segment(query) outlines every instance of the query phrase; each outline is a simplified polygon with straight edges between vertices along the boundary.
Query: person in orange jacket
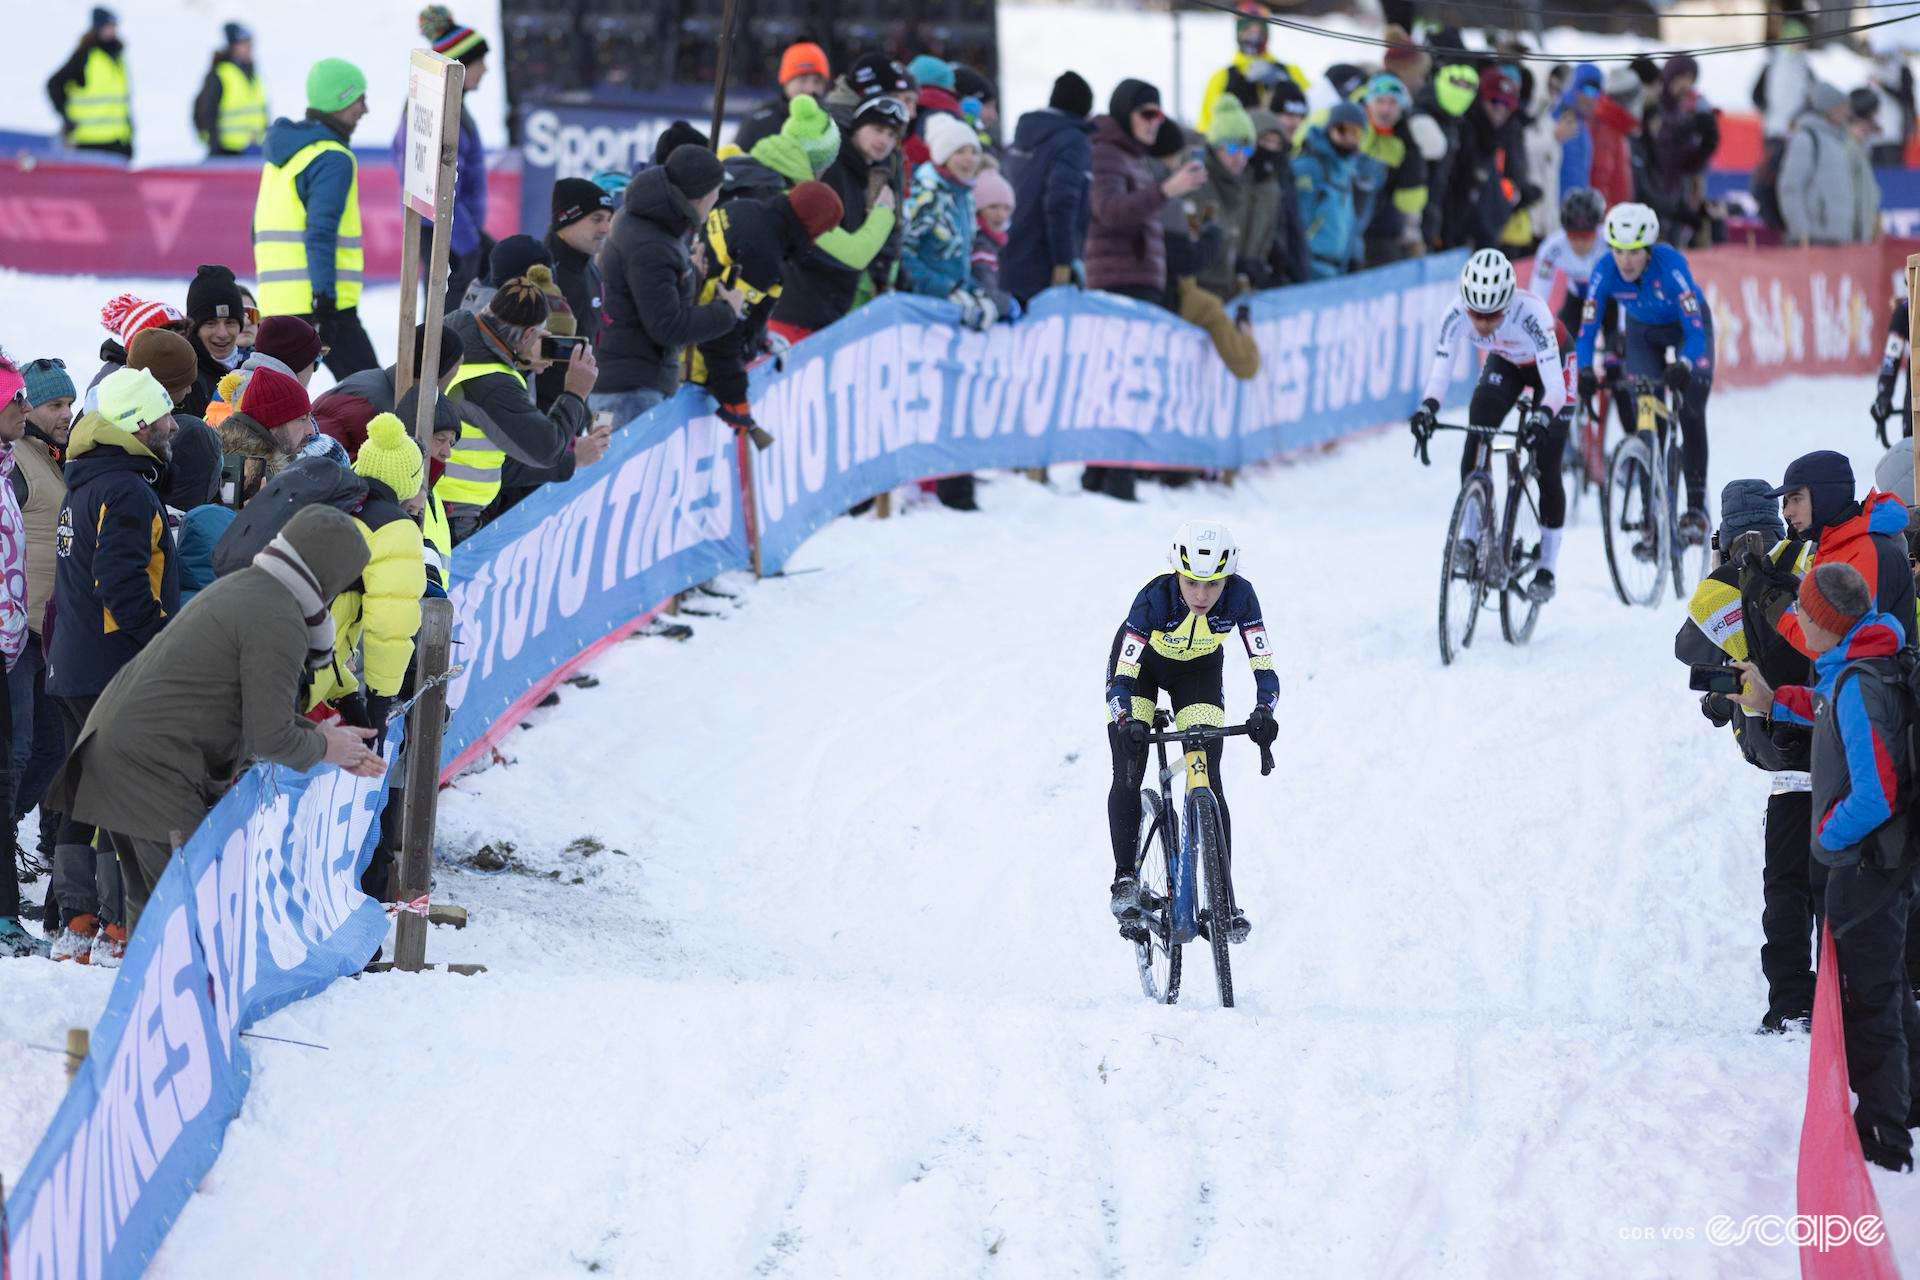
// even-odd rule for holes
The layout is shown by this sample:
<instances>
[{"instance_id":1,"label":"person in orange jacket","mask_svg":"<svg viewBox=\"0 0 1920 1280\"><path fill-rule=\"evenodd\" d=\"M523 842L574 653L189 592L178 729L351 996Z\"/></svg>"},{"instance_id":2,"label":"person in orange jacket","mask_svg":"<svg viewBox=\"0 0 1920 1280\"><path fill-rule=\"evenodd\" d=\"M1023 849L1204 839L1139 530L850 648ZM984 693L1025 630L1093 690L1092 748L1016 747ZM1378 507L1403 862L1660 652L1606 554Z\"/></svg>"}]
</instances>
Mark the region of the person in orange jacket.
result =
<instances>
[{"instance_id":1,"label":"person in orange jacket","mask_svg":"<svg viewBox=\"0 0 1920 1280\"><path fill-rule=\"evenodd\" d=\"M1892 616L1904 630L1904 647L1911 650L1916 646L1916 597L1905 535L1909 520L1905 505L1894 495L1871 491L1860 501L1854 499L1854 478L1849 460L1843 454L1825 450L1808 453L1789 464L1782 484L1770 492L1782 500L1782 514L1791 531L1816 543L1813 567L1833 563L1849 564L1861 574L1872 594L1874 610ZM1807 656L1813 657L1796 611L1791 609L1780 618L1779 635Z\"/></svg>"}]
</instances>

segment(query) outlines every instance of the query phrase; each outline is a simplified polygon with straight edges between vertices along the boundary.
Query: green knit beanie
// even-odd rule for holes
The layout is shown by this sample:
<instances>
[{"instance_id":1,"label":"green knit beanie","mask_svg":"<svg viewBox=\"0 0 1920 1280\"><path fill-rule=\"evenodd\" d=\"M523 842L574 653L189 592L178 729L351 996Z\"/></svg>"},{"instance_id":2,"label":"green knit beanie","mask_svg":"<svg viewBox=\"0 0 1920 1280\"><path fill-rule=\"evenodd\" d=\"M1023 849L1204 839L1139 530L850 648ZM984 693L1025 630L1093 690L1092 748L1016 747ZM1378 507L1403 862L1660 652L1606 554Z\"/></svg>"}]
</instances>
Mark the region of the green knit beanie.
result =
<instances>
[{"instance_id":1,"label":"green knit beanie","mask_svg":"<svg viewBox=\"0 0 1920 1280\"><path fill-rule=\"evenodd\" d=\"M1213 104L1212 117L1207 133L1207 140L1213 144L1237 143L1250 145L1256 142L1256 133L1252 119L1240 101L1232 95L1223 93Z\"/></svg>"},{"instance_id":2,"label":"green knit beanie","mask_svg":"<svg viewBox=\"0 0 1920 1280\"><path fill-rule=\"evenodd\" d=\"M365 96L366 82L363 72L352 63L336 58L328 58L315 63L309 71L306 83L307 106L312 110L325 113L338 112Z\"/></svg>"},{"instance_id":3,"label":"green knit beanie","mask_svg":"<svg viewBox=\"0 0 1920 1280\"><path fill-rule=\"evenodd\" d=\"M812 96L803 94L795 97L789 102L787 119L780 132L799 143L806 153L812 177L817 178L833 164L840 150L840 133L837 125Z\"/></svg>"}]
</instances>

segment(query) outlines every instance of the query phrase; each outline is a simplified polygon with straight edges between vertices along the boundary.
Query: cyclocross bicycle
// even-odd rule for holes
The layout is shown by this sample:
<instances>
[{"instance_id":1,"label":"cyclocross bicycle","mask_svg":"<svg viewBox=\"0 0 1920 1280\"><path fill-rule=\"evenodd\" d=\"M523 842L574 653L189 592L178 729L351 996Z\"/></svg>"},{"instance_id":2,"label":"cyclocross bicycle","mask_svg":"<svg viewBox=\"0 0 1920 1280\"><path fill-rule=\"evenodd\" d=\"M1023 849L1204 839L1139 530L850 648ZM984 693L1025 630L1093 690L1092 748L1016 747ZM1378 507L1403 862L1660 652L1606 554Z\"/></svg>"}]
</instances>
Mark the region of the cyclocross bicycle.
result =
<instances>
[{"instance_id":1,"label":"cyclocross bicycle","mask_svg":"<svg viewBox=\"0 0 1920 1280\"><path fill-rule=\"evenodd\" d=\"M1141 817L1136 845L1136 872L1142 916L1141 927L1132 938L1143 994L1165 1005L1176 1002L1180 990L1182 946L1200 936L1210 942L1221 1006L1234 1007L1227 928L1214 926L1233 917L1233 896L1217 799L1211 785L1206 749L1208 743L1248 733L1248 726L1171 729L1171 718L1164 708L1156 710L1152 733L1145 739L1156 747L1159 765L1158 790L1148 787L1141 790ZM1173 805L1167 744L1178 742L1183 749L1186 779L1182 820ZM1262 777L1273 771L1271 747L1260 746Z\"/></svg>"},{"instance_id":2,"label":"cyclocross bicycle","mask_svg":"<svg viewBox=\"0 0 1920 1280\"><path fill-rule=\"evenodd\" d=\"M1670 572L1676 596L1685 601L1710 569L1711 549L1708 538L1690 546L1678 533L1680 495L1684 492L1681 451L1676 440L1677 417L1661 395L1642 391L1636 398L1636 429L1615 447L1602 491L1604 538L1610 577L1623 604L1654 607Z\"/></svg>"},{"instance_id":3,"label":"cyclocross bicycle","mask_svg":"<svg viewBox=\"0 0 1920 1280\"><path fill-rule=\"evenodd\" d=\"M1567 524L1575 523L1586 490L1600 488L1605 482L1607 460L1604 445L1607 420L1611 407L1610 390L1603 384L1591 400L1582 398L1576 401L1572 431L1562 459L1567 506Z\"/></svg>"},{"instance_id":4,"label":"cyclocross bicycle","mask_svg":"<svg viewBox=\"0 0 1920 1280\"><path fill-rule=\"evenodd\" d=\"M1538 476L1534 450L1518 433L1495 426L1465 426L1442 423L1435 430L1458 430L1477 438L1475 466L1463 482L1454 507L1443 548L1438 631L1442 662L1449 665L1472 641L1483 606L1499 608L1504 638L1513 645L1525 644L1530 639L1542 605L1528 594L1527 580L1538 567L1542 542L1537 491ZM1489 455L1505 454L1507 466L1507 491L1503 519L1496 528L1493 520L1494 494Z\"/></svg>"}]
</instances>

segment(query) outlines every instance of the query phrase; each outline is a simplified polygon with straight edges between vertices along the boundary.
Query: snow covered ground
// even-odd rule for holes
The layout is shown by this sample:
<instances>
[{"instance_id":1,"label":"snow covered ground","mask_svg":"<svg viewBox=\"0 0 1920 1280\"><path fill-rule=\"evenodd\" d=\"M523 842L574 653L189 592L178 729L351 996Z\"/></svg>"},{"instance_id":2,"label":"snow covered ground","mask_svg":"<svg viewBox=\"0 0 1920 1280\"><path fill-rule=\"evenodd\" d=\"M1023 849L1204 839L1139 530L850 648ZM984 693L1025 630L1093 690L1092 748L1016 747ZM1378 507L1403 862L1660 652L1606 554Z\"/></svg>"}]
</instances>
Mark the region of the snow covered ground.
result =
<instances>
[{"instance_id":1,"label":"snow covered ground","mask_svg":"<svg viewBox=\"0 0 1920 1280\"><path fill-rule=\"evenodd\" d=\"M1762 780L1700 718L1669 647L1683 610L1629 611L1612 598L1596 526L1570 531L1559 596L1525 650L1488 635L1443 671L1433 636L1438 545L1454 490L1451 457L1422 471L1397 428L1246 475L1234 489L1149 490L1139 507L1083 496L1065 468L1050 491L1009 476L983 487L980 516L917 507L893 522L839 521L690 643L627 642L506 744L511 759L444 792L436 896L472 909L467 931L434 930L430 958L486 962L485 977L391 976L344 982L259 1028L326 1049L253 1041L254 1086L221 1156L152 1268L155 1276L360 1274L403 1253L419 1275L1103 1276L1153 1274L1368 1276L1793 1276L1793 1249L1708 1245L1710 1217L1791 1213L1807 1043L1752 1035L1765 1001L1758 965ZM1205 513L1233 523L1282 661L1282 770L1264 781L1241 745L1225 764L1252 938L1235 953L1240 1009L1219 1010L1200 955L1181 1006L1147 1005L1107 914L1101 667L1113 629L1180 518ZM0 987L0 1172L16 1176L61 1094L61 1030L96 1016L107 974L22 962ZM1864 378L1716 396L1714 477L1773 476L1808 447L1846 447L1864 476L1873 462ZM1920 1180L1873 1173L1899 1256L1920 1266ZM1228 699L1244 712L1252 681L1229 660Z\"/></svg>"}]
</instances>

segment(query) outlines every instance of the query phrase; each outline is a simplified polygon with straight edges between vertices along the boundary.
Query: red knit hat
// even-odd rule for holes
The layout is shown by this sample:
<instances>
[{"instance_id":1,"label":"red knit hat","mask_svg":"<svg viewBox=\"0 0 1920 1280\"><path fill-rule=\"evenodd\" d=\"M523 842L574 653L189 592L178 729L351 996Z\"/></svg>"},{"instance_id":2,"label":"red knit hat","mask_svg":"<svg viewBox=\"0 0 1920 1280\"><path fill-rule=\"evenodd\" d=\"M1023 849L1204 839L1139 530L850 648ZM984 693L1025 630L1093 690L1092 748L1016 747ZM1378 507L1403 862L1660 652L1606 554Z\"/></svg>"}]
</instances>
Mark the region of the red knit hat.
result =
<instances>
[{"instance_id":1,"label":"red knit hat","mask_svg":"<svg viewBox=\"0 0 1920 1280\"><path fill-rule=\"evenodd\" d=\"M101 316L103 327L120 341L123 347L130 345L134 335L147 328L161 326L183 325L186 319L184 314L164 303L145 301L127 292L112 298L102 307Z\"/></svg>"},{"instance_id":2,"label":"red knit hat","mask_svg":"<svg viewBox=\"0 0 1920 1280\"><path fill-rule=\"evenodd\" d=\"M1836 636L1845 636L1871 605L1871 597L1863 576L1851 566L1842 562L1817 566L1803 577L1798 595L1799 609L1807 621ZM1836 598L1844 595L1853 596L1852 603Z\"/></svg>"},{"instance_id":3,"label":"red knit hat","mask_svg":"<svg viewBox=\"0 0 1920 1280\"><path fill-rule=\"evenodd\" d=\"M252 371L236 408L265 428L272 429L307 415L310 411L310 402L305 389L296 379L270 367L263 366Z\"/></svg>"},{"instance_id":4,"label":"red knit hat","mask_svg":"<svg viewBox=\"0 0 1920 1280\"><path fill-rule=\"evenodd\" d=\"M830 187L820 181L809 181L798 184L788 194L787 199L810 240L815 239L839 226L844 212L844 205L837 193Z\"/></svg>"}]
</instances>

